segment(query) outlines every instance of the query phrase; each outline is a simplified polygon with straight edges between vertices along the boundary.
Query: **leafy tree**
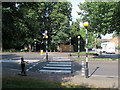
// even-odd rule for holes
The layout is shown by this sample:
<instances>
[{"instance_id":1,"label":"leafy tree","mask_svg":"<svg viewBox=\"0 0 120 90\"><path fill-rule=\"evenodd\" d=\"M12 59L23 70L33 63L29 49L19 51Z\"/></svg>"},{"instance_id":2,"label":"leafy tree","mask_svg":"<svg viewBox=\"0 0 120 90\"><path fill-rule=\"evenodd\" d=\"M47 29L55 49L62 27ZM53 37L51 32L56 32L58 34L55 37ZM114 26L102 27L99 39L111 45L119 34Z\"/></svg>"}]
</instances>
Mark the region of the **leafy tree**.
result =
<instances>
[{"instance_id":1,"label":"leafy tree","mask_svg":"<svg viewBox=\"0 0 120 90\"><path fill-rule=\"evenodd\" d=\"M113 38L117 36L118 36L120 35L116 32L115 32L112 37Z\"/></svg>"},{"instance_id":2,"label":"leafy tree","mask_svg":"<svg viewBox=\"0 0 120 90\"><path fill-rule=\"evenodd\" d=\"M82 20L83 22L88 21L89 21L90 25L90 27L88 27L88 29L89 31L105 35L107 33L113 33L111 32L116 31L118 34L120 31L118 30L119 24L119 22L118 22L120 19L119 15L118 15L120 12L119 7L120 3L119 5L120 2L96 2L98 3L94 2L86 2L82 4L81 2L79 5L78 5L80 9L81 11L82 9L82 12L78 12L78 13L82 18L83 16Z\"/></svg>"},{"instance_id":3,"label":"leafy tree","mask_svg":"<svg viewBox=\"0 0 120 90\"><path fill-rule=\"evenodd\" d=\"M62 24L66 18L67 22L70 20L71 20L71 3L67 2L47 2L33 3L27 2L17 3L11 2L5 3L7 2L3 3L3 9L2 7L3 15L3 36L2 34L3 40L3 45L5 49L14 48L19 49L24 47L24 45L29 46L29 48L30 50L34 43L34 39L37 39L37 42L41 44L40 45L39 47L43 48L45 47L41 47L45 44L41 42L43 42L45 41L42 34L43 33L44 33L46 29L48 32L49 40L49 44L51 39L52 41L52 37L51 37L55 31L57 32L61 31L59 32L63 33L60 28L64 28L62 26ZM65 32L66 35L65 36L66 38L67 33ZM65 24L64 27L66 27Z\"/></svg>"},{"instance_id":4,"label":"leafy tree","mask_svg":"<svg viewBox=\"0 0 120 90\"><path fill-rule=\"evenodd\" d=\"M60 24L60 31L56 32L56 34L54 35L52 35L52 43L56 46L61 45L59 44L64 44L68 43L69 37L69 30L70 32L68 18L66 17L64 17L64 22Z\"/></svg>"}]
</instances>

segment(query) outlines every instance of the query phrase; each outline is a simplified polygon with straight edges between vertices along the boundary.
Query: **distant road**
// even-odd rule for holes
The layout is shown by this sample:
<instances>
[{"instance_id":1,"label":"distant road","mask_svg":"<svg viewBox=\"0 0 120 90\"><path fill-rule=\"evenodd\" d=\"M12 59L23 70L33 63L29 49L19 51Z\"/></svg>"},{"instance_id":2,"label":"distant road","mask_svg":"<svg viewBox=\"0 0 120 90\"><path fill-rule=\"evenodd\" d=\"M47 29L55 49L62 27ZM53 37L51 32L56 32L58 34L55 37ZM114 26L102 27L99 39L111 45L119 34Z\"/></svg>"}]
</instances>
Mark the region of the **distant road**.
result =
<instances>
[{"instance_id":1,"label":"distant road","mask_svg":"<svg viewBox=\"0 0 120 90\"><path fill-rule=\"evenodd\" d=\"M102 57L103 56L106 58L120 58L120 54L110 54L102 53ZM96 49L96 53L100 55L100 49ZM95 50L93 50L89 52L95 53Z\"/></svg>"}]
</instances>

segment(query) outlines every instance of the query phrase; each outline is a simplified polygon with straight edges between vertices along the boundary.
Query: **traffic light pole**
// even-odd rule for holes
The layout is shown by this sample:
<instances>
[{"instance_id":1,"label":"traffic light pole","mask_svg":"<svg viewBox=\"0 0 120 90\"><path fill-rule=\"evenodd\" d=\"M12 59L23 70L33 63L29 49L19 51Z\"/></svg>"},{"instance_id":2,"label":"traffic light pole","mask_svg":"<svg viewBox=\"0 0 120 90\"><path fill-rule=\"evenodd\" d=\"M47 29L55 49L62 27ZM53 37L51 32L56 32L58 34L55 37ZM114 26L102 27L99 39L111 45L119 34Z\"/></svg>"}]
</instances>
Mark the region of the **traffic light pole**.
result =
<instances>
[{"instance_id":1,"label":"traffic light pole","mask_svg":"<svg viewBox=\"0 0 120 90\"><path fill-rule=\"evenodd\" d=\"M48 42L46 37L46 61L48 61Z\"/></svg>"},{"instance_id":2,"label":"traffic light pole","mask_svg":"<svg viewBox=\"0 0 120 90\"><path fill-rule=\"evenodd\" d=\"M85 72L86 78L90 77L87 75L89 75L88 62L88 47L87 34L87 27L85 27L86 29L86 67Z\"/></svg>"}]
</instances>

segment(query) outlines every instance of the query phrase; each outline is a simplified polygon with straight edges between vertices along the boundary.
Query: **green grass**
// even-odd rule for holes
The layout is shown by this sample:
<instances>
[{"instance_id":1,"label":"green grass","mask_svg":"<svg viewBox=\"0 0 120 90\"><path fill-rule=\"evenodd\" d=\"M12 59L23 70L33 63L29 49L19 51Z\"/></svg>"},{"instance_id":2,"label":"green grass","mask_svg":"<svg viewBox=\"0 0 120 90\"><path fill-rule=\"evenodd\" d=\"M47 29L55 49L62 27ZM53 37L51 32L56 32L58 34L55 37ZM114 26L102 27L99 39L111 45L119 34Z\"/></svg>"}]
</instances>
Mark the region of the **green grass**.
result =
<instances>
[{"instance_id":1,"label":"green grass","mask_svg":"<svg viewBox=\"0 0 120 90\"><path fill-rule=\"evenodd\" d=\"M47 81L39 79L28 78L22 77L3 77L3 83L2 81L3 89L6 88L87 88L85 86L75 85L68 84L57 82Z\"/></svg>"},{"instance_id":2,"label":"green grass","mask_svg":"<svg viewBox=\"0 0 120 90\"><path fill-rule=\"evenodd\" d=\"M118 61L120 59L116 58L88 58L88 60L100 60L113 61ZM85 58L78 58L73 61L81 61L79 60L85 61L87 59Z\"/></svg>"},{"instance_id":3,"label":"green grass","mask_svg":"<svg viewBox=\"0 0 120 90\"><path fill-rule=\"evenodd\" d=\"M86 55L86 52L80 52L80 55ZM88 52L88 55L95 55L97 54L93 53ZM75 55L78 55L78 53L72 53L73 57Z\"/></svg>"}]
</instances>

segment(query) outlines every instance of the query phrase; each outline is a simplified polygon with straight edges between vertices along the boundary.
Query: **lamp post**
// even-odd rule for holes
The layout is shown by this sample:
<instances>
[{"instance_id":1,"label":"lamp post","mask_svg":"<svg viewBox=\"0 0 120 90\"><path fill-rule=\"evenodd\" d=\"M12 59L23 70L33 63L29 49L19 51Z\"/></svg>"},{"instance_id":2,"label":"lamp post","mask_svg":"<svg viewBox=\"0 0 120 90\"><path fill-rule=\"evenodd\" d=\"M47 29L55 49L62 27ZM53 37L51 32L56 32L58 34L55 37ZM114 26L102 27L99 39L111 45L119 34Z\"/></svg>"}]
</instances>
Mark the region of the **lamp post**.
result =
<instances>
[{"instance_id":1,"label":"lamp post","mask_svg":"<svg viewBox=\"0 0 120 90\"><path fill-rule=\"evenodd\" d=\"M71 55L71 37L69 38L70 42L70 57Z\"/></svg>"},{"instance_id":2,"label":"lamp post","mask_svg":"<svg viewBox=\"0 0 120 90\"><path fill-rule=\"evenodd\" d=\"M80 56L80 36L78 36L78 59Z\"/></svg>"},{"instance_id":3,"label":"lamp post","mask_svg":"<svg viewBox=\"0 0 120 90\"><path fill-rule=\"evenodd\" d=\"M85 21L84 26L86 30L86 62L85 75L87 79L89 74L88 65L88 47L87 34L87 27L90 25L88 24L90 23L86 22Z\"/></svg>"}]
</instances>

